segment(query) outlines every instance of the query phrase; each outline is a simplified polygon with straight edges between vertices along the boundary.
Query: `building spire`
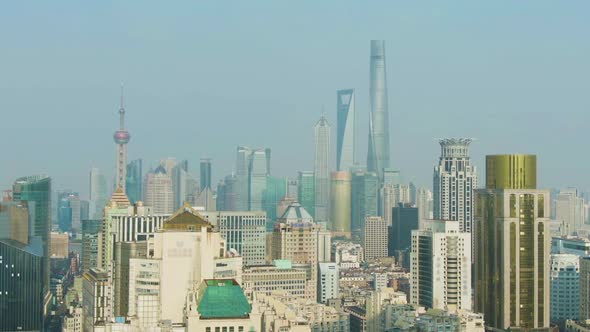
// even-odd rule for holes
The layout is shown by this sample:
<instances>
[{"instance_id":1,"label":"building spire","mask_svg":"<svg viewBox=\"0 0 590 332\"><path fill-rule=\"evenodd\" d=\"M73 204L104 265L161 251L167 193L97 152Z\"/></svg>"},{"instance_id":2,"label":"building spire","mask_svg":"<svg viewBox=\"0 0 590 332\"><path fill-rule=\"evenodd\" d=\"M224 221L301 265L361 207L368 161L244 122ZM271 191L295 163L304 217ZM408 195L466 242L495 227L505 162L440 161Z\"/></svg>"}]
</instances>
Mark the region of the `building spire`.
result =
<instances>
[{"instance_id":1,"label":"building spire","mask_svg":"<svg viewBox=\"0 0 590 332\"><path fill-rule=\"evenodd\" d=\"M124 128L124 116L125 112L124 103L124 87L123 82L121 82L121 86L120 105L119 111L120 117L120 129L123 130Z\"/></svg>"}]
</instances>

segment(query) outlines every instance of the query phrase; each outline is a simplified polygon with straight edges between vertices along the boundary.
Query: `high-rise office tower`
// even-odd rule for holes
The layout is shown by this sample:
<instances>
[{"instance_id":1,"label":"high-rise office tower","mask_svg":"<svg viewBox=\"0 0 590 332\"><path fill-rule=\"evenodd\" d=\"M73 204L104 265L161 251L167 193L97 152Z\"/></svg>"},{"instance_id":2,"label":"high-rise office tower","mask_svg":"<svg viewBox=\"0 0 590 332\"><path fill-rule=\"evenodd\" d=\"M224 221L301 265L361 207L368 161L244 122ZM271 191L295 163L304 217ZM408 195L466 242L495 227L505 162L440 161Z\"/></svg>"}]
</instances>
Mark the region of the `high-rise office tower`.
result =
<instances>
[{"instance_id":1,"label":"high-rise office tower","mask_svg":"<svg viewBox=\"0 0 590 332\"><path fill-rule=\"evenodd\" d=\"M188 195L187 186L187 182L189 177L188 168L188 160L182 160L182 161L174 165L171 170L172 183L174 195L174 211L184 204Z\"/></svg>"},{"instance_id":2,"label":"high-rise office tower","mask_svg":"<svg viewBox=\"0 0 590 332\"><path fill-rule=\"evenodd\" d=\"M318 289L317 302L326 304L328 300L333 299L339 299L339 272L338 263L330 262L320 262L318 268Z\"/></svg>"},{"instance_id":3,"label":"high-rise office tower","mask_svg":"<svg viewBox=\"0 0 590 332\"><path fill-rule=\"evenodd\" d=\"M367 165L368 171L378 173L381 181L383 178L383 168L390 168L390 150L389 123L387 89L386 70L385 47L385 41L381 40L371 40L370 68L370 111L369 134Z\"/></svg>"},{"instance_id":4,"label":"high-rise office tower","mask_svg":"<svg viewBox=\"0 0 590 332\"><path fill-rule=\"evenodd\" d=\"M267 218L267 227L269 231L272 231L274 223L276 222L278 217L281 217L277 213L277 207L279 203L283 198L287 196L287 178L283 177L276 177L268 176L266 182L266 188L263 193L262 198L262 210L266 212Z\"/></svg>"},{"instance_id":5,"label":"high-rise office tower","mask_svg":"<svg viewBox=\"0 0 590 332\"><path fill-rule=\"evenodd\" d=\"M459 221L430 220L425 222L424 229L412 230L411 269L411 303L429 308L447 310L454 312L459 309L470 310L472 306L471 285L471 234L459 231Z\"/></svg>"},{"instance_id":6,"label":"high-rise office tower","mask_svg":"<svg viewBox=\"0 0 590 332\"><path fill-rule=\"evenodd\" d=\"M483 313L486 324L494 328L504 329L511 328L549 328L550 277L549 272L550 236L549 221L550 203L548 190L540 190L536 188L537 176L536 155L492 155L486 157L486 188L476 190L476 206L474 222L475 266L475 311Z\"/></svg>"},{"instance_id":7,"label":"high-rise office tower","mask_svg":"<svg viewBox=\"0 0 590 332\"><path fill-rule=\"evenodd\" d=\"M83 295L84 321L84 331L94 331L94 324L98 322L107 322L113 318L112 305L112 282L107 271L99 268L93 268L84 273L83 284L84 291Z\"/></svg>"},{"instance_id":8,"label":"high-rise office tower","mask_svg":"<svg viewBox=\"0 0 590 332\"><path fill-rule=\"evenodd\" d=\"M121 188L125 193L126 189L126 168L127 148L126 146L130 139L130 133L125 129L124 122L125 111L124 104L123 91L123 87L121 87L121 95L119 112L120 122L120 128L115 132L114 136L114 140L117 145L116 172L116 179L115 188Z\"/></svg>"},{"instance_id":9,"label":"high-rise office tower","mask_svg":"<svg viewBox=\"0 0 590 332\"><path fill-rule=\"evenodd\" d=\"M419 188L417 194L417 206L419 210L419 224L421 225L426 220L433 219L433 195L432 191L424 188Z\"/></svg>"},{"instance_id":10,"label":"high-rise office tower","mask_svg":"<svg viewBox=\"0 0 590 332\"><path fill-rule=\"evenodd\" d=\"M44 286L43 274L44 262L47 258L43 256L42 248L38 246L28 245L12 239L0 239L0 292L3 292L0 296L0 331L44 331L44 306L49 300L48 290ZM5 234L0 234L1 238Z\"/></svg>"},{"instance_id":11,"label":"high-rise office tower","mask_svg":"<svg viewBox=\"0 0 590 332\"><path fill-rule=\"evenodd\" d=\"M330 196L330 126L325 116L323 114L315 126L315 153L314 164L315 186L315 218L316 222L328 222L328 212Z\"/></svg>"},{"instance_id":12,"label":"high-rise office tower","mask_svg":"<svg viewBox=\"0 0 590 332\"><path fill-rule=\"evenodd\" d=\"M367 216L363 222L362 239L365 260L367 261L388 256L388 225L380 216Z\"/></svg>"},{"instance_id":13,"label":"high-rise office tower","mask_svg":"<svg viewBox=\"0 0 590 332\"><path fill-rule=\"evenodd\" d=\"M43 274L42 272L43 280L44 294L49 295L50 285L50 266L49 262L50 242L51 218L51 178L44 175L37 175L18 178L13 185L13 195L14 201L26 201L33 220L30 220L29 233L29 243L37 246L41 245L42 251Z\"/></svg>"},{"instance_id":14,"label":"high-rise office tower","mask_svg":"<svg viewBox=\"0 0 590 332\"><path fill-rule=\"evenodd\" d=\"M161 164L155 171L147 174L146 173L144 185L144 195L145 205L148 206L153 207L154 213L158 214L173 213L174 196L171 176L166 171L164 167Z\"/></svg>"},{"instance_id":15,"label":"high-rise office tower","mask_svg":"<svg viewBox=\"0 0 590 332\"><path fill-rule=\"evenodd\" d=\"M263 203L263 196L266 189L269 175L269 167L270 149L256 149L251 152L249 159L249 182L248 180L249 188L249 201L248 210L253 211L260 211L264 210Z\"/></svg>"},{"instance_id":16,"label":"high-rise office tower","mask_svg":"<svg viewBox=\"0 0 590 332\"><path fill-rule=\"evenodd\" d=\"M212 179L212 160L209 158L203 158L200 162L200 184L201 190L205 188L212 188L211 177Z\"/></svg>"},{"instance_id":17,"label":"high-rise office tower","mask_svg":"<svg viewBox=\"0 0 590 332\"><path fill-rule=\"evenodd\" d=\"M90 200L89 205L90 210L89 211L90 218L97 219L102 218L102 212L107 202L108 198L107 187L107 183L106 178L98 168L92 167L90 171L89 200Z\"/></svg>"},{"instance_id":18,"label":"high-rise office tower","mask_svg":"<svg viewBox=\"0 0 590 332\"><path fill-rule=\"evenodd\" d=\"M238 211L237 207L238 187L237 177L233 174L226 176L219 184L217 188L217 196L216 205L218 211Z\"/></svg>"},{"instance_id":19,"label":"high-rise office tower","mask_svg":"<svg viewBox=\"0 0 590 332\"><path fill-rule=\"evenodd\" d=\"M377 174L372 172L367 172L363 170L356 170L352 173L351 190L351 211L352 215L351 220L351 230L356 234L360 235L364 228L365 217L370 216L378 216L378 192L379 180Z\"/></svg>"},{"instance_id":20,"label":"high-rise office tower","mask_svg":"<svg viewBox=\"0 0 590 332\"><path fill-rule=\"evenodd\" d=\"M355 134L355 106L354 89L337 90L337 171L350 171L350 169L354 164Z\"/></svg>"},{"instance_id":21,"label":"high-rise office tower","mask_svg":"<svg viewBox=\"0 0 590 332\"><path fill-rule=\"evenodd\" d=\"M297 198L298 202L311 214L309 215L315 216L315 182L314 173L309 171L303 171L299 173L298 177Z\"/></svg>"},{"instance_id":22,"label":"high-rise office tower","mask_svg":"<svg viewBox=\"0 0 590 332\"><path fill-rule=\"evenodd\" d=\"M142 201L142 197L143 189L142 187L143 183L142 159L133 160L127 164L126 185L126 193L131 203L133 204L138 201Z\"/></svg>"},{"instance_id":23,"label":"high-rise office tower","mask_svg":"<svg viewBox=\"0 0 590 332\"><path fill-rule=\"evenodd\" d=\"M408 204L398 203L397 206L392 208L392 222L389 228L389 246L388 250L389 256L395 256L402 266L409 269L410 268L409 255L411 244L411 231L418 229L419 225L418 208L412 207Z\"/></svg>"},{"instance_id":24,"label":"high-rise office tower","mask_svg":"<svg viewBox=\"0 0 590 332\"><path fill-rule=\"evenodd\" d=\"M242 256L244 266L257 266L265 264L266 250L266 227L267 217L265 212L261 211L220 211L214 212L207 211L200 213L204 218L220 231L222 238L226 240L226 251L235 250Z\"/></svg>"},{"instance_id":25,"label":"high-rise office tower","mask_svg":"<svg viewBox=\"0 0 590 332\"><path fill-rule=\"evenodd\" d=\"M93 267L98 267L100 262L99 255L100 254L99 250L100 234L102 227L102 220L82 220L82 257L81 261L83 273Z\"/></svg>"},{"instance_id":26,"label":"high-rise office tower","mask_svg":"<svg viewBox=\"0 0 590 332\"><path fill-rule=\"evenodd\" d=\"M0 201L0 239L8 239L20 242L26 246L29 242L29 211L27 202L19 201Z\"/></svg>"},{"instance_id":27,"label":"high-rise office tower","mask_svg":"<svg viewBox=\"0 0 590 332\"><path fill-rule=\"evenodd\" d=\"M329 229L337 236L351 237L351 172L342 171L331 172L330 218Z\"/></svg>"},{"instance_id":28,"label":"high-rise office tower","mask_svg":"<svg viewBox=\"0 0 590 332\"><path fill-rule=\"evenodd\" d=\"M580 256L571 254L551 254L551 277L550 314L550 321L553 323L563 323L566 319L578 320L580 312L580 277L579 262Z\"/></svg>"},{"instance_id":29,"label":"high-rise office tower","mask_svg":"<svg viewBox=\"0 0 590 332\"><path fill-rule=\"evenodd\" d=\"M462 138L457 139L440 139L441 153L438 164L434 168L433 187L434 199L434 218L444 220L454 220L459 221L461 231L467 232L471 233L474 207L474 196L473 192L477 187L477 178L476 167L471 165L469 154L469 145L473 140Z\"/></svg>"},{"instance_id":30,"label":"high-rise office tower","mask_svg":"<svg viewBox=\"0 0 590 332\"><path fill-rule=\"evenodd\" d=\"M235 184L236 188L235 193L235 210L240 211L247 211L249 207L249 165L250 161L251 149L247 147L242 146L238 146L237 150L236 163L236 171L235 178L236 182Z\"/></svg>"},{"instance_id":31,"label":"high-rise office tower","mask_svg":"<svg viewBox=\"0 0 590 332\"><path fill-rule=\"evenodd\" d=\"M67 190L65 191L58 192L58 198L57 202L58 206L57 215L59 230L63 232L71 232L72 230L81 231L81 220L80 216L81 212L80 207L80 201L79 194Z\"/></svg>"},{"instance_id":32,"label":"high-rise office tower","mask_svg":"<svg viewBox=\"0 0 590 332\"><path fill-rule=\"evenodd\" d=\"M556 220L565 227L565 233L569 235L570 234L579 232L586 219L584 204L584 199L578 195L578 191L573 188L560 190L555 202L556 208Z\"/></svg>"},{"instance_id":33,"label":"high-rise office tower","mask_svg":"<svg viewBox=\"0 0 590 332\"><path fill-rule=\"evenodd\" d=\"M309 213L297 203L293 203L288 207L275 226L272 237L272 259L284 259L291 260L295 266L298 266L307 271L308 280L306 282L306 291L305 298L310 300L315 301L317 297L317 289L318 241L318 234L321 230L320 226L316 224Z\"/></svg>"}]
</instances>

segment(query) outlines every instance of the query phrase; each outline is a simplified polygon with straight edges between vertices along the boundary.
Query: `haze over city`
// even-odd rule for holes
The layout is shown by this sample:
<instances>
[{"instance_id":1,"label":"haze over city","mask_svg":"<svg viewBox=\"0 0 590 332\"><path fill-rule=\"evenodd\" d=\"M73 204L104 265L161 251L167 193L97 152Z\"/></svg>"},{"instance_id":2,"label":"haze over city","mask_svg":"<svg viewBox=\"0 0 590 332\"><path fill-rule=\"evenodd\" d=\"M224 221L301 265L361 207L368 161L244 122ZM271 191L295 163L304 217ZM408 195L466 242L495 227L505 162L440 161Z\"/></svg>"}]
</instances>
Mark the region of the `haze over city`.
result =
<instances>
[{"instance_id":1,"label":"haze over city","mask_svg":"<svg viewBox=\"0 0 590 332\"><path fill-rule=\"evenodd\" d=\"M198 159L209 156L214 162L214 183L235 169L235 146L269 147L273 150L272 174L295 177L297 171L313 169L313 126L323 112L335 127L336 89L356 88L356 162L366 164L369 106L369 39L386 40L392 167L401 170L403 180L431 186L432 169L439 155L438 137L472 137L471 156L483 176L483 155L498 153L534 153L539 157L539 184L547 189L574 186L584 190L590 188L587 166L590 162L585 132L590 119L588 89L590 46L587 42L589 2L574 1L559 5L549 1L428 3L376 2L234 2L196 3L185 1L166 7L150 1L79 3L72 1L41 3L19 2L1 4L2 70L0 107L2 114L3 152L0 156L0 186L8 189L17 176L43 172L52 176L55 189L70 188L87 196L89 167L95 166L104 171L113 184L115 152L111 136L118 123L119 84L125 83L126 124L131 134L127 159L143 158L146 171L163 158L189 159L191 173L198 174Z\"/></svg>"}]
</instances>

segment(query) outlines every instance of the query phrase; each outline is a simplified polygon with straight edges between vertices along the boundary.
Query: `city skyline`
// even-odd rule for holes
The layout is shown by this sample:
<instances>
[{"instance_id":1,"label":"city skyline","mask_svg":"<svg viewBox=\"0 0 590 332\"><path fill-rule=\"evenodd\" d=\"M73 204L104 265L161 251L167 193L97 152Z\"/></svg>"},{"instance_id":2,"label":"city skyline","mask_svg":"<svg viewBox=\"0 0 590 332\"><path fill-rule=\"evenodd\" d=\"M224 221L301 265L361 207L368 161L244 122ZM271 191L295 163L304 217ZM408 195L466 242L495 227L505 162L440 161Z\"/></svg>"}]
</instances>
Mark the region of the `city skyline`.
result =
<instances>
[{"instance_id":1,"label":"city skyline","mask_svg":"<svg viewBox=\"0 0 590 332\"><path fill-rule=\"evenodd\" d=\"M334 110L334 91L347 87L356 89L357 136L356 149L357 161L366 159L369 103L368 82L369 39L384 38L388 46L388 77L392 165L401 170L404 182L413 181L420 186L428 186L437 150L436 138L460 136L479 139L471 154L474 164L482 170L484 155L495 153L536 153L542 164L538 182L546 188L578 187L583 191L590 187L590 181L584 175L588 157L572 152L584 150L578 135L588 121L589 102L583 99L589 68L585 61L590 52L582 40L587 24L572 8L556 7L551 16L569 38L559 39L548 24L549 18L518 15L527 6L543 14L547 9L546 2L527 3L506 7L485 3L485 20L505 19L505 27L498 31L474 23L482 7L433 6L429 12L419 5L386 4L382 13L377 7L349 5L358 13L339 8L334 17L382 18L392 14L387 24L373 20L344 43L331 38L333 31L318 24L318 19L329 11L325 5L317 7L309 27L292 33L288 27L299 22L276 3L277 17L245 29L233 38L228 33L244 22L234 14L226 18L232 26L207 38L198 33L200 23L186 17L158 34L141 33L152 14L132 12L133 5L94 5L108 17L111 9L121 9L105 39L92 30L97 18L81 23L91 14L74 5L64 9L80 17L69 23L61 22L34 36L38 24L7 36L6 60L16 63L6 70L5 97L0 102L0 108L10 110L0 129L10 137L21 137L6 148L0 185L8 189L13 179L27 174L46 173L54 179L55 189L71 188L87 196L88 172L92 165L102 170L111 184L114 177L112 135L117 119L118 85L122 80L126 86L127 127L134 137L128 148L128 160L142 158L148 168L167 155L187 159L194 167L204 155L215 160L214 183L232 171L235 145L267 146L274 151L273 174L295 177L298 170L310 170L313 164L313 124L323 109ZM207 52L180 44L178 39L167 40L167 48L178 50L169 56L178 58L179 66L143 70L161 65L160 53L150 54L153 41L163 41L190 23L196 25L181 35L194 34ZM37 11L45 11L44 23L59 13L42 5L25 15L20 5L12 5L1 14L3 24L28 23ZM198 131L184 130L201 118L212 124L222 124L229 115L245 126L231 129L212 146L201 143L216 134L218 126L202 126ZM54 40L58 37L77 41L71 49L62 42L52 46L44 42L34 46L35 52L48 55L29 67L23 67L32 46L24 40ZM261 41L273 40L269 54L250 48L243 34L258 35ZM24 157L18 164L7 157L32 149L39 140L47 144L42 152ZM276 20L285 20L276 30L287 35L284 41L274 34L257 34ZM202 66L216 57L231 64L225 69L210 70ZM275 90L271 85L291 85L314 81L294 95L290 89ZM307 39L314 28L328 41L320 45ZM291 123L288 129L263 128L266 121ZM517 123L534 116L534 125L519 129ZM203 12L212 15L201 24L207 24L215 19L215 5ZM64 140L78 135L70 149L62 149ZM235 80L221 94L220 79ZM99 58L87 52L104 47L105 57ZM109 50L108 46L128 45L122 53ZM255 78L264 61L270 70ZM69 53L87 60L64 61ZM35 127L34 135L21 136L22 130ZM244 15L253 15L259 6L244 9ZM188 117L195 119L182 124L171 119ZM303 156L294 162L286 161L291 153ZM329 110L327 119L335 125L336 114ZM153 127L165 132L155 140ZM412 22L419 21L431 23L417 28ZM80 32L70 32L70 25L80 26ZM248 50L238 58L235 54L238 48ZM181 6L163 12L172 16ZM133 64L140 49L147 51ZM86 41L79 40L82 33L90 34ZM505 81L507 73L514 73L513 80ZM552 37L551 48L542 42ZM335 27L348 32L342 22ZM573 156L573 163L559 162ZM514 119L514 124L503 121L507 117ZM501 38L510 30L512 38ZM25 91L37 98L23 97ZM561 149L565 140L571 148ZM300 57L289 56L295 49ZM454 121L471 117L474 121ZM305 4L294 13L304 12ZM558 111L562 116L551 120Z\"/></svg>"}]
</instances>

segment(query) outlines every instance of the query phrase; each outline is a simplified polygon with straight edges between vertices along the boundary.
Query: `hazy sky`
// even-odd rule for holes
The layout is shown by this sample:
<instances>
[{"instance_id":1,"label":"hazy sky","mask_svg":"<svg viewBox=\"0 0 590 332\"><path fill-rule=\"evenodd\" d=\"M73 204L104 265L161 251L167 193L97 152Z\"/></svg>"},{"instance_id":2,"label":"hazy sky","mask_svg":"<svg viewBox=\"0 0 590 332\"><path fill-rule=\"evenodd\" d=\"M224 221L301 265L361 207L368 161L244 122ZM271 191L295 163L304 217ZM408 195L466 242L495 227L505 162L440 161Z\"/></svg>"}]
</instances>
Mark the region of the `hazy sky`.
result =
<instances>
[{"instance_id":1,"label":"hazy sky","mask_svg":"<svg viewBox=\"0 0 590 332\"><path fill-rule=\"evenodd\" d=\"M584 1L352 1L139 1L5 1L0 4L0 189L8 188L17 176L46 172L54 178L54 189L72 188L87 196L89 167L95 165L113 177L116 149L111 136L118 125L119 82L125 83L128 128L132 138L128 147L129 159L143 158L148 167L164 157L188 158L191 172L197 176L200 157L213 157L215 180L233 170L237 144L273 148L272 174L295 176L297 171L313 169L313 126L324 109L335 129L336 89L355 88L357 93L357 161L366 164L368 114L369 40L386 39L392 165L400 169L405 180L431 187L432 168L440 153L437 138L461 136L477 138L470 152L477 165L482 166L485 154L506 153L538 153L540 184L545 187L575 186L590 190L588 134L590 115L590 2ZM479 168L482 182L485 169Z\"/></svg>"}]
</instances>

